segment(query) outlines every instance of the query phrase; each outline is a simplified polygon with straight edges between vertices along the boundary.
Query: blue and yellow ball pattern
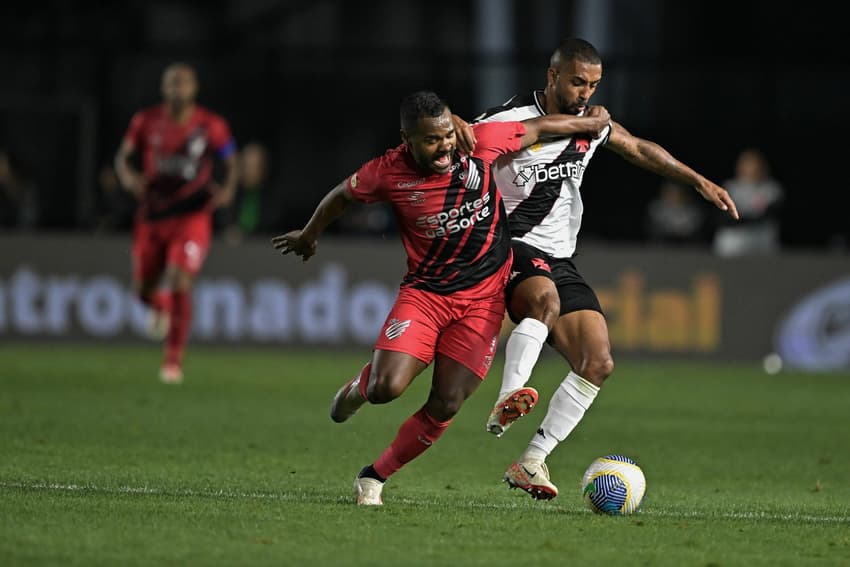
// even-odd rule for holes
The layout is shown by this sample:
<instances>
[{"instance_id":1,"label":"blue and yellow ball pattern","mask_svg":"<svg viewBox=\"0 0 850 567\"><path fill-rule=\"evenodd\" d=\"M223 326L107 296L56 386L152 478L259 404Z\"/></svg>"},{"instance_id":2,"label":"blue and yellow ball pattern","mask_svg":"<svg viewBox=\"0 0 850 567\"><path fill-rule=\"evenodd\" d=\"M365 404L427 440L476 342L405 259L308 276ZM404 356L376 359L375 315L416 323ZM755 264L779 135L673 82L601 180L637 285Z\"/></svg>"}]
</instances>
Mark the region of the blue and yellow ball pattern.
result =
<instances>
[{"instance_id":1,"label":"blue and yellow ball pattern","mask_svg":"<svg viewBox=\"0 0 850 567\"><path fill-rule=\"evenodd\" d=\"M630 458L620 455L607 455L594 460L587 469L583 476L581 485L583 498L587 506L596 513L611 515L625 515L634 513L641 505L646 489L646 480L642 469Z\"/></svg>"}]
</instances>

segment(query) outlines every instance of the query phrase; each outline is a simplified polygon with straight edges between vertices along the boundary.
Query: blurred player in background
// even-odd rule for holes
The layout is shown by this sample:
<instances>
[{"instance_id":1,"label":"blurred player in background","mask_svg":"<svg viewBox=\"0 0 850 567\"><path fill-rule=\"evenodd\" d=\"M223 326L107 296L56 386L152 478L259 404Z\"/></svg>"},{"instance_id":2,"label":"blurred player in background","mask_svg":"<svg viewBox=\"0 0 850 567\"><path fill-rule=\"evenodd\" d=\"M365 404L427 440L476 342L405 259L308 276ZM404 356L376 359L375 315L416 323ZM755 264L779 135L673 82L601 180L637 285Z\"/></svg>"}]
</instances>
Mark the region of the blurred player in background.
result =
<instances>
[{"instance_id":1,"label":"blurred player in background","mask_svg":"<svg viewBox=\"0 0 850 567\"><path fill-rule=\"evenodd\" d=\"M735 176L724 183L740 208L741 222L733 224L727 219L721 217L714 236L713 245L714 252L720 257L730 257L777 253L781 248L781 239L780 222L785 190L780 182L772 176L769 164L763 152L756 148L745 148L738 156L735 167Z\"/></svg>"},{"instance_id":2,"label":"blurred player in background","mask_svg":"<svg viewBox=\"0 0 850 567\"><path fill-rule=\"evenodd\" d=\"M391 202L409 261L397 300L386 319L369 363L338 390L331 407L331 418L338 423L349 419L364 403L383 404L398 398L427 366L434 362L431 392L424 406L402 424L394 440L373 463L363 468L354 480L357 504L380 505L385 480L430 447L445 431L457 411L483 380L493 360L504 315L504 287L509 276L511 255L505 212L489 167L497 157L533 144L541 133L598 135L608 122L607 112L595 117L552 116L525 123L509 122L475 125L476 152L468 156L455 152L456 138L450 110L435 93L417 91L403 100L400 111L403 144L368 162L334 188L322 199L305 228L272 238L273 246L284 254L293 252L307 261L316 251L318 236L353 202Z\"/></svg>"},{"instance_id":3,"label":"blurred player in background","mask_svg":"<svg viewBox=\"0 0 850 567\"><path fill-rule=\"evenodd\" d=\"M165 335L164 358L158 375L164 383L178 383L183 380L182 360L192 321L192 284L206 257L210 245L213 209L230 204L238 181L235 154L236 146L226 119L194 102L199 88L195 69L184 63L173 63L163 71L161 85L163 103L138 111L133 117L115 158L115 169L123 186L140 201L136 216L132 251L134 287L138 297L152 309L152 325ZM212 176L216 157L223 162L223 182L219 185ZM141 161L141 170L135 169L130 160L138 155Z\"/></svg>"},{"instance_id":4,"label":"blurred player in background","mask_svg":"<svg viewBox=\"0 0 850 567\"><path fill-rule=\"evenodd\" d=\"M564 357L571 368L551 399L546 416L524 452L506 471L503 480L541 500L556 497L558 488L552 483L544 459L574 430L613 368L607 324L597 297L572 263L583 212L580 187L585 169L598 146L610 149L632 164L693 188L704 198L737 220L737 209L726 191L681 162L655 143L631 135L622 125L612 121L600 138L594 140L582 135L551 140L498 160L493 169L496 182L503 194L511 231L514 265L506 292L509 317L517 324L506 343L506 360L498 399L485 427L499 437L514 422L533 408L539 398L535 389L525 387L545 341ZM553 114L592 115L599 109L588 105L602 78L602 61L594 46L580 38L565 39L551 57L545 89L513 97L502 106L490 109L476 119L476 123L522 120ZM461 151L472 151L476 137L462 119L455 117Z\"/></svg>"}]
</instances>

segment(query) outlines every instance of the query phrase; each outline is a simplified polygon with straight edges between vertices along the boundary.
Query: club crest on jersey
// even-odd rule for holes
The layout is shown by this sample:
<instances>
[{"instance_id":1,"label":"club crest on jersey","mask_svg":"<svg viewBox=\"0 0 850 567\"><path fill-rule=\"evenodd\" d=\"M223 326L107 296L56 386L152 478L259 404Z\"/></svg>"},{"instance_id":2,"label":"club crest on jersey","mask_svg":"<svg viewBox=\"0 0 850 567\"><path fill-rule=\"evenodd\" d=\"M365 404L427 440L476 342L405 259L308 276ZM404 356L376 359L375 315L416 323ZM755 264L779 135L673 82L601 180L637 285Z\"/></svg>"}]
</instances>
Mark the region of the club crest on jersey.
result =
<instances>
[{"instance_id":1,"label":"club crest on jersey","mask_svg":"<svg viewBox=\"0 0 850 567\"><path fill-rule=\"evenodd\" d=\"M207 141L205 130L201 128L199 128L192 133L187 143L187 150L190 157L194 159L198 159L203 154L207 147L208 142Z\"/></svg>"},{"instance_id":2,"label":"club crest on jersey","mask_svg":"<svg viewBox=\"0 0 850 567\"><path fill-rule=\"evenodd\" d=\"M422 191L415 191L409 194L408 199L411 205L419 206L424 205L426 201L425 197L425 193Z\"/></svg>"},{"instance_id":3,"label":"club crest on jersey","mask_svg":"<svg viewBox=\"0 0 850 567\"><path fill-rule=\"evenodd\" d=\"M575 143L576 151L582 153L586 153L590 148L591 142L589 138L575 136Z\"/></svg>"},{"instance_id":4,"label":"club crest on jersey","mask_svg":"<svg viewBox=\"0 0 850 567\"><path fill-rule=\"evenodd\" d=\"M472 160L468 160L468 169L466 173L465 178L461 177L464 181L464 185L468 190L477 191L481 190L482 184L482 177L478 170L474 161Z\"/></svg>"},{"instance_id":5,"label":"club crest on jersey","mask_svg":"<svg viewBox=\"0 0 850 567\"><path fill-rule=\"evenodd\" d=\"M389 320L384 333L388 339L393 340L401 336L411 323L411 320L400 321L400 320L394 318Z\"/></svg>"}]
</instances>

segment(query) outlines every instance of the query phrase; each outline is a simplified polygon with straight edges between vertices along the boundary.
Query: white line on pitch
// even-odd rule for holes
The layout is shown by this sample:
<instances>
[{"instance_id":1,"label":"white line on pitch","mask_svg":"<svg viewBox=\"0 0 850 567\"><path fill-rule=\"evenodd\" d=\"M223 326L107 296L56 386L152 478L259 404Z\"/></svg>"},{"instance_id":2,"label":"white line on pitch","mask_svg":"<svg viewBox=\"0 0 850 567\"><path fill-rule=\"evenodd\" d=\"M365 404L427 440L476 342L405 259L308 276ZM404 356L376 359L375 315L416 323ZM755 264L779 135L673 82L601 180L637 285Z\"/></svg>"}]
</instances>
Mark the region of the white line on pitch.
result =
<instances>
[{"instance_id":1,"label":"white line on pitch","mask_svg":"<svg viewBox=\"0 0 850 567\"><path fill-rule=\"evenodd\" d=\"M252 499L309 502L319 500L331 503L348 501L346 497L327 497L311 493L298 493L240 492L221 489L215 490L171 489L145 486L137 487L127 486L105 487L88 484L31 483L0 481L0 488L18 490L69 492L89 492L111 494L215 498L238 499ZM850 523L850 516L822 516L794 513L787 514L761 511L731 511L718 514L657 509L642 509L635 518L642 516L651 516L688 519L702 519L723 518L737 520L760 520L831 524ZM526 506L509 503L455 502L462 507L493 509L531 509ZM400 498L393 501L398 504L421 506L426 505L444 508L446 502L406 498ZM591 514L591 512L582 508L572 509L550 507L538 507L541 512L550 513L574 512Z\"/></svg>"}]
</instances>

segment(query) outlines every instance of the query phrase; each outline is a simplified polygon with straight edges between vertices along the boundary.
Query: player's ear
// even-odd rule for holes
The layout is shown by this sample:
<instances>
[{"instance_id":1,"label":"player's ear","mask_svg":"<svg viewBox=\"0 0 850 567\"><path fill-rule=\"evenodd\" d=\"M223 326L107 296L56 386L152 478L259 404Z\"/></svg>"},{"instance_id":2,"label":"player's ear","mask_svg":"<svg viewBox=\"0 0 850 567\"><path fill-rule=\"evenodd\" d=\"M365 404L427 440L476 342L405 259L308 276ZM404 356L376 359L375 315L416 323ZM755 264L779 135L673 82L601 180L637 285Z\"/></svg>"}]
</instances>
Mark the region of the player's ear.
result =
<instances>
[{"instance_id":1,"label":"player's ear","mask_svg":"<svg viewBox=\"0 0 850 567\"><path fill-rule=\"evenodd\" d=\"M400 135L402 142L409 145L409 138L407 134L404 129L400 129Z\"/></svg>"},{"instance_id":2,"label":"player's ear","mask_svg":"<svg viewBox=\"0 0 850 567\"><path fill-rule=\"evenodd\" d=\"M556 84L559 73L557 69L553 67L549 67L547 70L547 85L553 86Z\"/></svg>"}]
</instances>

